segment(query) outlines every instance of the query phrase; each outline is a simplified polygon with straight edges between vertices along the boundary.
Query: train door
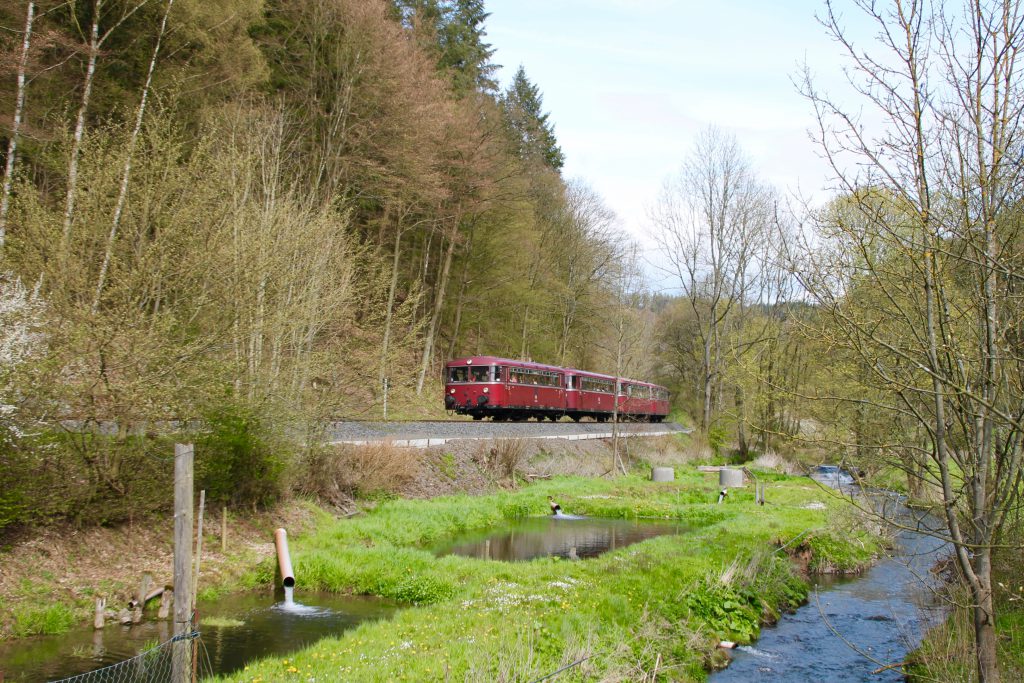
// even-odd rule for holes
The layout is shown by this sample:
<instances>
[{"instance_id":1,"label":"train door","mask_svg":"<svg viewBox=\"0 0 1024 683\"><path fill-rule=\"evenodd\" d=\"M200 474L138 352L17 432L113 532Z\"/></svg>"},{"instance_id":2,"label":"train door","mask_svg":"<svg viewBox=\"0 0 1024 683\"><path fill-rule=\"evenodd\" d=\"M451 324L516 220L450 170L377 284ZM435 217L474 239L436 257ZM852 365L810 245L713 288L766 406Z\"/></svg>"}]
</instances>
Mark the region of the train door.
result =
<instances>
[{"instance_id":1,"label":"train door","mask_svg":"<svg viewBox=\"0 0 1024 683\"><path fill-rule=\"evenodd\" d=\"M571 374L565 374L565 410L571 414L579 410L579 388L577 384L579 378Z\"/></svg>"}]
</instances>

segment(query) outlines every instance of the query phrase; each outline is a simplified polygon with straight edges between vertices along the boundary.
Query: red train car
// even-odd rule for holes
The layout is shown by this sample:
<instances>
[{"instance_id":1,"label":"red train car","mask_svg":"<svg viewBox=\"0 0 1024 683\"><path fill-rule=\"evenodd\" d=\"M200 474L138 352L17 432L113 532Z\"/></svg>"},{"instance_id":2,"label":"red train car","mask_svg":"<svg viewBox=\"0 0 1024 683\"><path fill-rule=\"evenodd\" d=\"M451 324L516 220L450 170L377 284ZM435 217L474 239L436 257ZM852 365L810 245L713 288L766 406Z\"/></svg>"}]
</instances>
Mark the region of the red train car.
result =
<instances>
[{"instance_id":1,"label":"red train car","mask_svg":"<svg viewBox=\"0 0 1024 683\"><path fill-rule=\"evenodd\" d=\"M489 356L478 356L448 361L445 368L445 406L447 410L471 416L477 420L489 417L497 421L534 419L554 421L566 416L577 422L585 417L605 422L617 414L622 420L660 422L667 416L669 408L669 392L663 387L654 384L574 369Z\"/></svg>"}]
</instances>

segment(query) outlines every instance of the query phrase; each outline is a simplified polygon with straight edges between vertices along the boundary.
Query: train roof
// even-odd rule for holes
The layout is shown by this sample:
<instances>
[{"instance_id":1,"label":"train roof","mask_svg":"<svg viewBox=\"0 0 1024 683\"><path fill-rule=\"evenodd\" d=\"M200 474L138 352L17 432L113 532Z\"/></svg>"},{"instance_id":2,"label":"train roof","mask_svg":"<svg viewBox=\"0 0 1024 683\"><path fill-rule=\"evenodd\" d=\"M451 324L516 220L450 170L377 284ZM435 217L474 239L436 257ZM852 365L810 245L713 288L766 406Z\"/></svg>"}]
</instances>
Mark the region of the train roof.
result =
<instances>
[{"instance_id":1,"label":"train roof","mask_svg":"<svg viewBox=\"0 0 1024 683\"><path fill-rule=\"evenodd\" d=\"M489 365L493 364L500 365L520 367L550 371L564 372L567 368L539 363L531 361L526 361L489 356L474 356L468 357L453 359L446 363L447 367L470 365Z\"/></svg>"},{"instance_id":2,"label":"train roof","mask_svg":"<svg viewBox=\"0 0 1024 683\"><path fill-rule=\"evenodd\" d=\"M519 367L547 371L570 372L580 376L584 376L613 381L617 379L635 384L664 388L660 385L644 381L600 373L561 366L556 366L527 361L490 356L473 356L453 359L446 362L446 367L470 366L475 365L499 365Z\"/></svg>"}]
</instances>

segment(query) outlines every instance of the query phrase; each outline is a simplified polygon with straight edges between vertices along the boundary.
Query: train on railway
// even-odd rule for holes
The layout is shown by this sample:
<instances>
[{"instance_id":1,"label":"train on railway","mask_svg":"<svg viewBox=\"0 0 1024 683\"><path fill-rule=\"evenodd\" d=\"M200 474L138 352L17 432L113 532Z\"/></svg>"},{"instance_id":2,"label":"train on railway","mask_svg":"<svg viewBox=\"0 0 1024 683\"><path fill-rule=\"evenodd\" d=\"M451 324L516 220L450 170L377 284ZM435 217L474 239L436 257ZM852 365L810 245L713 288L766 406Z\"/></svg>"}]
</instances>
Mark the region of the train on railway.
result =
<instances>
[{"instance_id":1,"label":"train on railway","mask_svg":"<svg viewBox=\"0 0 1024 683\"><path fill-rule=\"evenodd\" d=\"M577 422L586 417L602 422L615 418L631 421L661 422L669 413L669 392L664 387L651 383L575 369L489 356L476 356L451 360L445 366L445 408L458 414L468 415L478 420L488 417L495 421L523 421L531 418L556 421L565 416Z\"/></svg>"}]
</instances>

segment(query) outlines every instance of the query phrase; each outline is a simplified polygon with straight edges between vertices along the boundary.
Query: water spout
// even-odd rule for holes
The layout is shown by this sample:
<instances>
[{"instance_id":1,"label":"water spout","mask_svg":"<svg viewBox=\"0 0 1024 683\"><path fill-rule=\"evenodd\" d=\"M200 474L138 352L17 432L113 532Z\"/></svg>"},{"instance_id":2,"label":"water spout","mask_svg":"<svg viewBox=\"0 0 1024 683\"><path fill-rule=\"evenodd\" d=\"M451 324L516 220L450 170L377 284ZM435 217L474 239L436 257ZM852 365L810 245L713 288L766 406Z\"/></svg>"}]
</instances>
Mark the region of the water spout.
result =
<instances>
[{"instance_id":1,"label":"water spout","mask_svg":"<svg viewBox=\"0 0 1024 683\"><path fill-rule=\"evenodd\" d=\"M287 591L295 586L295 580L288 549L287 534L285 528L280 528L275 531L275 542L282 585Z\"/></svg>"}]
</instances>

